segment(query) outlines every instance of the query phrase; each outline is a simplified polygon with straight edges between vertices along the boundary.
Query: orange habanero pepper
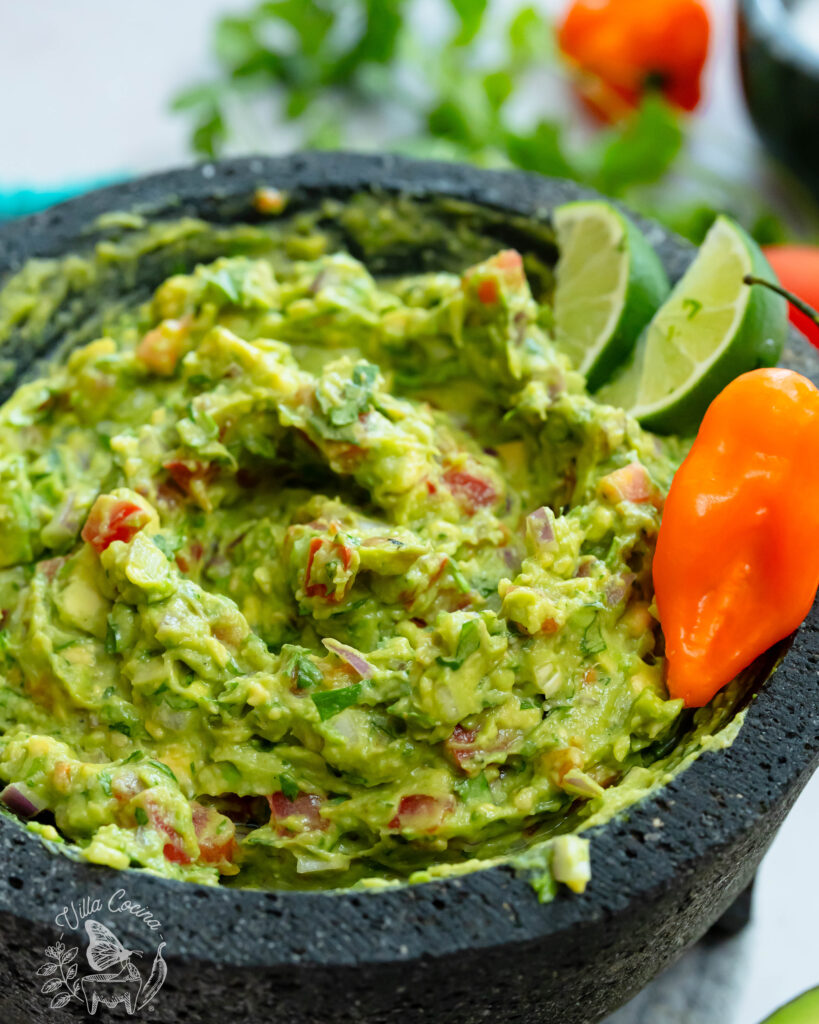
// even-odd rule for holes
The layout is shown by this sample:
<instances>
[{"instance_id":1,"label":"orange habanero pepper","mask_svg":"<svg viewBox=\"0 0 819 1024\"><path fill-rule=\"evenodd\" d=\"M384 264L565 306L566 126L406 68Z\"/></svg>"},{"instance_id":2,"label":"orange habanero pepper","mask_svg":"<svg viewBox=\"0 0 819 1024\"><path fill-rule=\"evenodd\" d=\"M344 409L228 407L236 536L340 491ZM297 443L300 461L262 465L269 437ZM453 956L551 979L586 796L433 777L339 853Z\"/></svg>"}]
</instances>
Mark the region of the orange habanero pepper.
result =
<instances>
[{"instance_id":1,"label":"orange habanero pepper","mask_svg":"<svg viewBox=\"0 0 819 1024\"><path fill-rule=\"evenodd\" d=\"M692 449L674 477L665 505L653 565L655 593L666 644L669 693L691 707L702 706L760 654L795 630L809 612L819 584L819 391L807 378L784 368L754 370L735 379L713 400L704 417Z\"/></svg>"},{"instance_id":2,"label":"orange habanero pepper","mask_svg":"<svg viewBox=\"0 0 819 1024\"><path fill-rule=\"evenodd\" d=\"M700 79L708 53L710 26L707 12L699 0L573 0L558 31L558 42L561 50L578 71L577 88L584 101L598 116L610 121L618 120L629 112L647 91L661 92L669 102L685 110L693 110L700 100Z\"/></svg>"}]
</instances>

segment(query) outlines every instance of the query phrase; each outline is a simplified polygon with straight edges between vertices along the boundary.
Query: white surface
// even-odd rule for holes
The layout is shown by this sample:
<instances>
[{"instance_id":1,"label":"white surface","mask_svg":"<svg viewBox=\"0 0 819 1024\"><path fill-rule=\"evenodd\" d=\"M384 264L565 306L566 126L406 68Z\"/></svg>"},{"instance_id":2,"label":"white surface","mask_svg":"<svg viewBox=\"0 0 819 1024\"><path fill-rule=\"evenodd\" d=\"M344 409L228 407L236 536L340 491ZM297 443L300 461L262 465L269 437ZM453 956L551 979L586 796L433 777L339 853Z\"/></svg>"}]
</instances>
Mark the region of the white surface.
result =
<instances>
[{"instance_id":1,"label":"white surface","mask_svg":"<svg viewBox=\"0 0 819 1024\"><path fill-rule=\"evenodd\" d=\"M207 44L209 24L215 12L246 9L241 0L0 0L0 186L60 184L69 180L167 167L188 161L185 120L167 114L167 99L176 89L208 75ZM819 834L819 777L815 778L797 804L764 863L757 883L754 924L740 937L717 946L701 944L611 1021L615 1024L756 1024L773 1008L805 988L819 983L819 886L816 881L817 841ZM718 58L709 70L704 114L697 123L695 151L699 158L723 171L747 177L758 169L759 153L740 102L734 65L731 4L725 0L714 4ZM562 5L556 0L545 5L557 10Z\"/></svg>"},{"instance_id":2,"label":"white surface","mask_svg":"<svg viewBox=\"0 0 819 1024\"><path fill-rule=\"evenodd\" d=\"M807 46L819 53L819 0L799 0L794 9L794 16L793 23L795 32Z\"/></svg>"},{"instance_id":3,"label":"white surface","mask_svg":"<svg viewBox=\"0 0 819 1024\"><path fill-rule=\"evenodd\" d=\"M780 831L759 872L753 927L749 930L747 952L738 989L740 996L736 1024L749 1024L797 992L819 984L819 884L817 880L817 840L819 836L819 774L809 784Z\"/></svg>"},{"instance_id":4,"label":"white surface","mask_svg":"<svg viewBox=\"0 0 819 1024\"><path fill-rule=\"evenodd\" d=\"M236 0L0 0L0 185L43 185L167 167L189 161L185 119L167 114L169 97L178 89L209 75L208 44L210 24L217 13L248 6Z\"/></svg>"}]
</instances>

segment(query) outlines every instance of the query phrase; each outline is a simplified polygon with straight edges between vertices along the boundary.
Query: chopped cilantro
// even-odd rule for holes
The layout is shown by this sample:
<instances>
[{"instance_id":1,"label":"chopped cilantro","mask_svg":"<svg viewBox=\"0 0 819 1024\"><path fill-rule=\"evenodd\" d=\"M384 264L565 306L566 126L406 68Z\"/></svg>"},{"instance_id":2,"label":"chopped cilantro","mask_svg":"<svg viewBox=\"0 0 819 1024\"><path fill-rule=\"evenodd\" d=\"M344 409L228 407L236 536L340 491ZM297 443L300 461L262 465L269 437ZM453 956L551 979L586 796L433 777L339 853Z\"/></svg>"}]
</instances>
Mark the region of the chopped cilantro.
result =
<instances>
[{"instance_id":1,"label":"chopped cilantro","mask_svg":"<svg viewBox=\"0 0 819 1024\"><path fill-rule=\"evenodd\" d=\"M606 643L602 635L599 620L596 616L586 628L580 642L581 651L588 656L599 653L606 649Z\"/></svg>"},{"instance_id":2,"label":"chopped cilantro","mask_svg":"<svg viewBox=\"0 0 819 1024\"><path fill-rule=\"evenodd\" d=\"M318 711L321 721L325 721L356 703L362 691L361 683L334 690L325 691L312 695L312 699Z\"/></svg>"},{"instance_id":3,"label":"chopped cilantro","mask_svg":"<svg viewBox=\"0 0 819 1024\"><path fill-rule=\"evenodd\" d=\"M189 698L177 693L173 690L167 689L162 695L161 702L174 710L182 711L183 710L191 710L197 707L197 703Z\"/></svg>"},{"instance_id":4,"label":"chopped cilantro","mask_svg":"<svg viewBox=\"0 0 819 1024\"><path fill-rule=\"evenodd\" d=\"M345 383L340 398L335 395L331 396L320 387L317 392L317 399L322 412L333 427L351 425L370 405L373 387L378 374L378 366L362 361L356 364L353 370L350 381Z\"/></svg>"},{"instance_id":5,"label":"chopped cilantro","mask_svg":"<svg viewBox=\"0 0 819 1024\"><path fill-rule=\"evenodd\" d=\"M277 454L277 448L273 440L269 437L263 434L251 434L243 440L244 445L249 452L262 458L271 460L275 458Z\"/></svg>"},{"instance_id":6,"label":"chopped cilantro","mask_svg":"<svg viewBox=\"0 0 819 1024\"><path fill-rule=\"evenodd\" d=\"M298 786L292 778L285 774L279 774L279 781L282 794L290 801L294 801L300 794L300 790Z\"/></svg>"},{"instance_id":7,"label":"chopped cilantro","mask_svg":"<svg viewBox=\"0 0 819 1024\"><path fill-rule=\"evenodd\" d=\"M246 258L236 257L219 266L202 268L199 272L204 285L204 297L222 305L227 304L245 308L269 308L270 304L259 283L255 262Z\"/></svg>"},{"instance_id":8,"label":"chopped cilantro","mask_svg":"<svg viewBox=\"0 0 819 1024\"><path fill-rule=\"evenodd\" d=\"M454 560L450 558L447 564L448 571L457 589L462 593L469 593L471 588L468 582Z\"/></svg>"},{"instance_id":9,"label":"chopped cilantro","mask_svg":"<svg viewBox=\"0 0 819 1024\"><path fill-rule=\"evenodd\" d=\"M228 785L235 786L242 780L242 774L238 768L233 763L228 761L220 762L219 768Z\"/></svg>"},{"instance_id":10,"label":"chopped cilantro","mask_svg":"<svg viewBox=\"0 0 819 1024\"><path fill-rule=\"evenodd\" d=\"M454 788L464 802L491 802L492 798L491 789L483 771L477 777L464 779L459 781L454 784Z\"/></svg>"},{"instance_id":11,"label":"chopped cilantro","mask_svg":"<svg viewBox=\"0 0 819 1024\"><path fill-rule=\"evenodd\" d=\"M446 667L454 670L459 668L469 656L480 649L481 638L479 622L476 618L463 623L459 636L456 652L454 658L449 659L441 657L437 658L438 663Z\"/></svg>"},{"instance_id":12,"label":"chopped cilantro","mask_svg":"<svg viewBox=\"0 0 819 1024\"><path fill-rule=\"evenodd\" d=\"M170 538L160 533L152 536L153 543L162 551L166 558L171 559L175 553L181 546L180 540L174 538Z\"/></svg>"},{"instance_id":13,"label":"chopped cilantro","mask_svg":"<svg viewBox=\"0 0 819 1024\"><path fill-rule=\"evenodd\" d=\"M539 902L543 904L551 902L557 894L558 886L556 881L550 870L544 869L530 874L530 883L534 889L538 897Z\"/></svg>"},{"instance_id":14,"label":"chopped cilantro","mask_svg":"<svg viewBox=\"0 0 819 1024\"><path fill-rule=\"evenodd\" d=\"M241 282L233 267L225 267L217 270L210 270L203 272L202 277L206 287L206 295L217 300L235 305L240 305L242 292L241 287Z\"/></svg>"},{"instance_id":15,"label":"chopped cilantro","mask_svg":"<svg viewBox=\"0 0 819 1024\"><path fill-rule=\"evenodd\" d=\"M307 650L293 645L289 650L288 670L292 677L294 683L298 689L310 689L319 685L322 681L323 677L321 672L311 659Z\"/></svg>"},{"instance_id":16,"label":"chopped cilantro","mask_svg":"<svg viewBox=\"0 0 819 1024\"><path fill-rule=\"evenodd\" d=\"M178 785L178 781L174 773L171 768L162 762L154 759L149 759L147 763L165 775L175 783Z\"/></svg>"},{"instance_id":17,"label":"chopped cilantro","mask_svg":"<svg viewBox=\"0 0 819 1024\"><path fill-rule=\"evenodd\" d=\"M119 634L119 629L109 620L107 626L106 634L104 642L104 649L106 654L114 654L118 652ZM109 687L103 696L109 696L113 694L113 688Z\"/></svg>"}]
</instances>

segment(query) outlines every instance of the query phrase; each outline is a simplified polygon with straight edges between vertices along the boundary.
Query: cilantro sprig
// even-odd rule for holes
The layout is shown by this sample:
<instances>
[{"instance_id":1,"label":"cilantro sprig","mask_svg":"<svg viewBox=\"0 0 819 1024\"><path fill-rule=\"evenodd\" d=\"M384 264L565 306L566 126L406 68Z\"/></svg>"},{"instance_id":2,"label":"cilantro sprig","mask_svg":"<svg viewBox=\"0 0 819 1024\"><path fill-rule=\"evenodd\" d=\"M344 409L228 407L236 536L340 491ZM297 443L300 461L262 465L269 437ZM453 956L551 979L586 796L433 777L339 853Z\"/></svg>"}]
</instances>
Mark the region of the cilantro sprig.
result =
<instances>
[{"instance_id":1,"label":"cilantro sprig","mask_svg":"<svg viewBox=\"0 0 819 1024\"><path fill-rule=\"evenodd\" d=\"M353 369L351 379L344 384L340 394L331 395L320 389L317 393L318 404L326 418L333 427L347 426L355 422L361 413L366 411L372 402L373 390L378 374L378 366L361 360Z\"/></svg>"},{"instance_id":2,"label":"cilantro sprig","mask_svg":"<svg viewBox=\"0 0 819 1024\"><path fill-rule=\"evenodd\" d=\"M675 112L658 98L651 97L639 113L623 127L604 133L593 147L576 152L567 142L564 122L535 116L521 127L515 114L527 92L538 87L532 80L552 58L554 47L552 26L532 4L510 3L499 34L487 0L441 0L440 15L451 30L433 33L413 17L411 0L264 0L244 14L221 17L214 28L213 47L219 72L213 80L194 85L175 97L172 107L192 121L191 142L194 151L211 158L222 153L236 130L236 111L266 95L270 100L270 133L280 117L294 123L305 147L361 147L360 117L381 110L387 137L374 140L380 147L413 153L467 158L486 164L506 163L543 173L582 180L614 195L635 184L656 181L669 167L680 149L683 134ZM492 34L491 57L480 58L481 42Z\"/></svg>"},{"instance_id":3,"label":"cilantro sprig","mask_svg":"<svg viewBox=\"0 0 819 1024\"><path fill-rule=\"evenodd\" d=\"M321 684L323 678L320 670L311 659L308 650L295 645L285 645L282 650L287 670L290 674L293 682L298 689L302 690L315 688Z\"/></svg>"},{"instance_id":4,"label":"cilantro sprig","mask_svg":"<svg viewBox=\"0 0 819 1024\"><path fill-rule=\"evenodd\" d=\"M569 106L562 118L543 116L538 99L544 93L543 71L554 59L553 27L534 3L518 0L492 6L485 0L437 0L442 30L418 19L413 0L263 0L243 14L220 17L213 31L213 52L218 70L215 78L192 85L174 98L172 108L190 120L193 151L210 158L242 148L257 151L274 142L281 120L289 121L288 145L309 148L376 148L427 156L468 160L491 166L508 165L581 182L629 203L700 243L719 209L732 213L761 243L784 240L787 231L779 218L754 195L712 174L697 176L693 167L680 168L685 132L682 117L657 94L649 95L632 117L577 147L569 138L574 113ZM693 183L696 200L686 200L680 177Z\"/></svg>"}]
</instances>

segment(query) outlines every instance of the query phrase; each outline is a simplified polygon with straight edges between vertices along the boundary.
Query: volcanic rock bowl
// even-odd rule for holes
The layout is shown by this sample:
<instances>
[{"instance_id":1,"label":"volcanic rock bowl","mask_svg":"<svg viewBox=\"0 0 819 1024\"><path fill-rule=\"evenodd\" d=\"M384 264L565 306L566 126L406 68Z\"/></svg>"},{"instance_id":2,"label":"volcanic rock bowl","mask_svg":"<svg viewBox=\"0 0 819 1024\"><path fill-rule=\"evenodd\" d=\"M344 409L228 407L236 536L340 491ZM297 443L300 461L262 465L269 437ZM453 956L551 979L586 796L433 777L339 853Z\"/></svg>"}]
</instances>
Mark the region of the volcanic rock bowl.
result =
<instances>
[{"instance_id":1,"label":"volcanic rock bowl","mask_svg":"<svg viewBox=\"0 0 819 1024\"><path fill-rule=\"evenodd\" d=\"M740 0L737 5L739 56L742 84L751 118L761 138L772 153L790 167L815 195L819 197L819 135L816 130L816 112L819 105L819 53L811 42L801 37L793 15L798 5L791 0Z\"/></svg>"},{"instance_id":2,"label":"volcanic rock bowl","mask_svg":"<svg viewBox=\"0 0 819 1024\"><path fill-rule=\"evenodd\" d=\"M371 892L257 892L177 883L137 872L116 872L55 855L12 820L0 818L0 1020L8 1023L85 1019L77 1002L53 1011L36 972L45 948L68 929L54 919L64 907L99 899L103 909L96 914L127 948L145 949L145 923L135 916L109 913L106 902L118 887L161 920L169 977L146 1016L155 1021L271 1021L277 1024L353 1024L592 1023L621 1004L706 931L749 883L776 830L819 761L819 608L816 604L770 680L758 686L737 739L729 749L706 753L663 790L592 834L592 882L582 897L562 890L553 903L540 906L526 877L505 866L424 884ZM365 252L356 236L343 239L378 272L449 266L458 258L447 242L467 221L496 248L509 244L552 263L555 255L548 217L554 205L589 194L566 181L390 157L324 153L283 158L228 161L167 173L104 189L0 229L0 282L28 259L87 251L116 211L137 210L152 221L190 216L215 224L260 221L252 202L256 186L274 186L289 194L288 214L364 193L388 199L407 195L447 227L434 242L411 227L382 251ZM170 271L216 253L168 253L159 246L143 254L134 274L102 276L91 291L64 295L53 328L41 333L41 352L32 336L0 351L16 362L14 381L100 298L145 297ZM656 225L643 225L674 280L691 259L692 249ZM819 359L804 341L792 334L784 362L818 380ZM773 651L759 676L782 655ZM124 1019L119 1009L102 1019Z\"/></svg>"}]
</instances>

